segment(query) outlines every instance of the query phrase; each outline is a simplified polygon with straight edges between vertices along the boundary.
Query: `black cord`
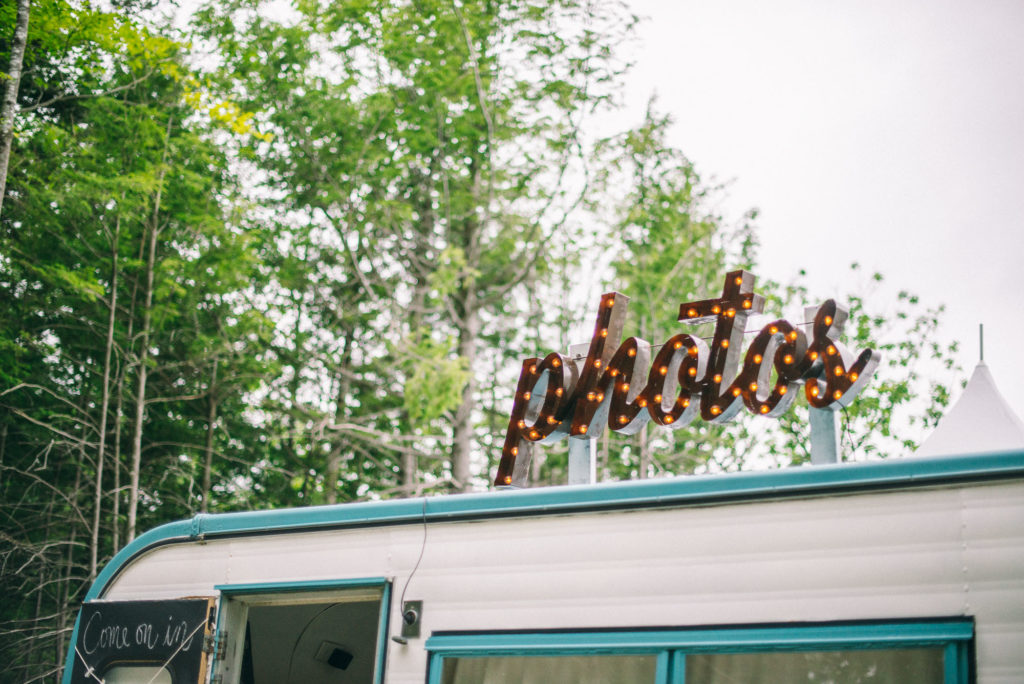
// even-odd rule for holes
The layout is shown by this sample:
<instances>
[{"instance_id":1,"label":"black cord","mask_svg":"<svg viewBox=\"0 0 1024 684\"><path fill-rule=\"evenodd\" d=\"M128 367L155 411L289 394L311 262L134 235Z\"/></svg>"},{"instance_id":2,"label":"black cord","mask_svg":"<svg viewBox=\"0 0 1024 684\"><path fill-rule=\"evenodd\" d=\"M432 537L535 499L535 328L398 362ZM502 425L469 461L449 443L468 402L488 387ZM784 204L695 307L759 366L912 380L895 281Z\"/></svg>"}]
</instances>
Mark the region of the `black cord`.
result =
<instances>
[{"instance_id":1,"label":"black cord","mask_svg":"<svg viewBox=\"0 0 1024 684\"><path fill-rule=\"evenodd\" d=\"M426 507L427 499L424 495L422 502L422 513L423 535L419 556L404 586L399 603L400 605L400 610L403 610L403 620L404 618L404 603L406 592L411 581L417 570L424 555L427 537L427 530Z\"/></svg>"}]
</instances>

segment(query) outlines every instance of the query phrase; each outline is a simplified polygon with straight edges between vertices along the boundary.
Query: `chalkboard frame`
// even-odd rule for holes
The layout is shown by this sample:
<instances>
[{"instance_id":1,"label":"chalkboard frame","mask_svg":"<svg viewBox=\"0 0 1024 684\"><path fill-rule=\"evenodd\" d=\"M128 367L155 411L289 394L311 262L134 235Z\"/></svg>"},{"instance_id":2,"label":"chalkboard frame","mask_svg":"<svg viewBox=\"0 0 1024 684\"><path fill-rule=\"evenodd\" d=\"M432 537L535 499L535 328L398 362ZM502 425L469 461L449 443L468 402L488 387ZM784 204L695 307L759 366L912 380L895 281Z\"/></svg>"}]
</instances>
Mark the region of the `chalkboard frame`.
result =
<instances>
[{"instance_id":1,"label":"chalkboard frame","mask_svg":"<svg viewBox=\"0 0 1024 684\"><path fill-rule=\"evenodd\" d=\"M205 679L216 614L216 597L186 597L172 600L92 601L84 604L81 611L70 684L96 684L113 668L119 666L153 666L167 668L173 684L201 684Z\"/></svg>"}]
</instances>

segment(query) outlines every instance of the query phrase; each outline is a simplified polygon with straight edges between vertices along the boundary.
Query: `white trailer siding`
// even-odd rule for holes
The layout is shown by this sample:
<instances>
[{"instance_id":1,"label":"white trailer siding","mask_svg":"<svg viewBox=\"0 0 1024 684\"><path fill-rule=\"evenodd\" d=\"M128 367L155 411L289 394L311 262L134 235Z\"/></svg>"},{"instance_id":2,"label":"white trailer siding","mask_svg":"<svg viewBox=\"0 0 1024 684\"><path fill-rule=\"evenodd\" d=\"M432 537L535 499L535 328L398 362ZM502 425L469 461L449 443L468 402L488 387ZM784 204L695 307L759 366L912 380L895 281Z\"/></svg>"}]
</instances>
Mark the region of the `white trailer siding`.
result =
<instances>
[{"instance_id":1,"label":"white trailer siding","mask_svg":"<svg viewBox=\"0 0 1024 684\"><path fill-rule=\"evenodd\" d=\"M976 624L977 681L987 684L1024 682L1024 478L918 485L915 477L898 476L884 483L885 490L803 493L799 488L769 487L752 500L712 503L698 498L653 508L539 514L540 510L448 521L428 515L426 527L420 520L306 531L294 530L180 542L156 547L132 559L104 588L103 600L213 595L219 586L385 577L392 579L391 634L400 621L398 598L418 558L426 529L426 549L405 598L423 600L422 637L403 646L387 640L385 682L423 682L428 662L423 639L436 632L746 625L849 620L898 620L957 616L972 617ZM616 492L614 487L560 488L568 501L580 490ZM703 477L678 480L682 489ZM522 492L497 495L510 502Z\"/></svg>"}]
</instances>

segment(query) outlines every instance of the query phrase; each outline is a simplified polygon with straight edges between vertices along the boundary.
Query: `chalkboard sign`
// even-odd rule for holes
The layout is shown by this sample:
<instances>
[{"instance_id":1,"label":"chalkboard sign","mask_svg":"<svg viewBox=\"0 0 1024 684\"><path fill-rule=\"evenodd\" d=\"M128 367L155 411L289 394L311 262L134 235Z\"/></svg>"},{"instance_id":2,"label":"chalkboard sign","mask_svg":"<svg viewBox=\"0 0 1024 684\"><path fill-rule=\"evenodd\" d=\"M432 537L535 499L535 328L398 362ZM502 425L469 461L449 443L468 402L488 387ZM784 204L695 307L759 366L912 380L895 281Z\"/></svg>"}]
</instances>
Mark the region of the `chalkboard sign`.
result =
<instances>
[{"instance_id":1,"label":"chalkboard sign","mask_svg":"<svg viewBox=\"0 0 1024 684\"><path fill-rule=\"evenodd\" d=\"M172 600L116 602L91 602L84 605L80 614L71 679L72 684L95 684L115 667L162 667L168 671L173 684L197 684L205 678L206 658L204 644L214 628L215 598L191 598Z\"/></svg>"}]
</instances>

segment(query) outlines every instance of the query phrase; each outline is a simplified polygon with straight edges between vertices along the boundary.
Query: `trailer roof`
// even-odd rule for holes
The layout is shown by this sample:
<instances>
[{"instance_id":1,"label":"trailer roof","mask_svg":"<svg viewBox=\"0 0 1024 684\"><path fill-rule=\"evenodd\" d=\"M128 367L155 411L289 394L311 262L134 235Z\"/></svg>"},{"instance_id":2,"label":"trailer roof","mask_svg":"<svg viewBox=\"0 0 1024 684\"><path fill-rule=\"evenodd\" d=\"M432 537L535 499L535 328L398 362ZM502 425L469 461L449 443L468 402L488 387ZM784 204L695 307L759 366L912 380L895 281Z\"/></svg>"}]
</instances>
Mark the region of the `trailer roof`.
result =
<instances>
[{"instance_id":1,"label":"trailer roof","mask_svg":"<svg viewBox=\"0 0 1024 684\"><path fill-rule=\"evenodd\" d=\"M834 495L866 491L944 485L1024 477L1024 450L929 458L909 458L745 472L527 489L513 489L470 494L375 501L288 509L216 514L199 514L190 519L166 524L149 531L129 543L104 568L88 592L86 600L98 599L123 567L139 555L162 545L236 536L374 526L635 509L640 508L696 506L784 498Z\"/></svg>"}]
</instances>

